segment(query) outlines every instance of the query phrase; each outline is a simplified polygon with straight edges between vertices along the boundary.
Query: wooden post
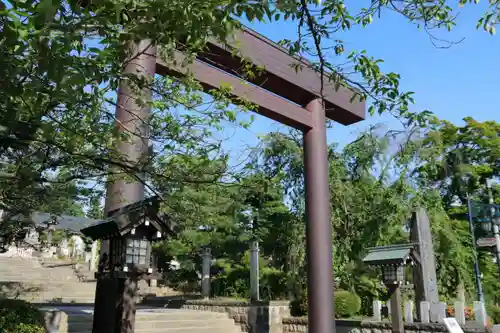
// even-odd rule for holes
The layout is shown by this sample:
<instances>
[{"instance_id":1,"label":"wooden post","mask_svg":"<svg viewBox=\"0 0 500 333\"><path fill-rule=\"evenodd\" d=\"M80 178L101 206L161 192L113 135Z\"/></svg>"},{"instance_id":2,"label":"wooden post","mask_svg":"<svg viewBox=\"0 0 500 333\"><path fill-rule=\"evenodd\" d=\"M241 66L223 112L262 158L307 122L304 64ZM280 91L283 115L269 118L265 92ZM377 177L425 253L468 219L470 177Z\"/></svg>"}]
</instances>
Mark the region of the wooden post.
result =
<instances>
[{"instance_id":1,"label":"wooden post","mask_svg":"<svg viewBox=\"0 0 500 333\"><path fill-rule=\"evenodd\" d=\"M303 139L304 145L304 168L306 227L306 239L308 267L308 313L309 333L335 333L333 285L334 278L333 271L332 246L330 212L330 194L328 182L328 150L326 134L326 119L324 105L320 99L314 99L306 107L312 118L312 128L304 133Z\"/></svg>"},{"instance_id":2,"label":"wooden post","mask_svg":"<svg viewBox=\"0 0 500 333\"><path fill-rule=\"evenodd\" d=\"M96 286L95 302L94 307L92 333L114 333L116 321L116 302L115 295L117 294L118 284L117 286L118 280L108 276L100 277Z\"/></svg>"},{"instance_id":3,"label":"wooden post","mask_svg":"<svg viewBox=\"0 0 500 333\"><path fill-rule=\"evenodd\" d=\"M390 286L391 293L391 297L390 301L391 309L392 333L404 333L404 326L402 306L402 301L400 287L398 284Z\"/></svg>"},{"instance_id":4,"label":"wooden post","mask_svg":"<svg viewBox=\"0 0 500 333\"><path fill-rule=\"evenodd\" d=\"M132 276L126 279L118 279L118 285L116 297L116 303L117 309L116 324L114 333L134 333L135 325L135 315L136 313L135 298L137 294L138 281L136 277Z\"/></svg>"}]
</instances>

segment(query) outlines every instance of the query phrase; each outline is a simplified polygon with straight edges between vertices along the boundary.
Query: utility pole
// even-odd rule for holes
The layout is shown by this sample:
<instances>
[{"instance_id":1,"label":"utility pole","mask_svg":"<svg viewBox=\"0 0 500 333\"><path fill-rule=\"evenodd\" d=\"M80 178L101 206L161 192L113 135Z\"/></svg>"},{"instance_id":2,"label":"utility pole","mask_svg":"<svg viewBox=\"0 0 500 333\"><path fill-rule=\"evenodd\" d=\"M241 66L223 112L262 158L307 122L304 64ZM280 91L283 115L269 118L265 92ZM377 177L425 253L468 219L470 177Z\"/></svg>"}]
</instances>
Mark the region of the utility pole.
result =
<instances>
[{"instance_id":1,"label":"utility pole","mask_svg":"<svg viewBox=\"0 0 500 333\"><path fill-rule=\"evenodd\" d=\"M491 186L491 181L489 178L486 182L487 186L489 199L492 229L494 237L496 241L495 246L495 252L496 262L498 266L499 270L499 274L500 272L500 235L499 226L495 223L496 215L495 203Z\"/></svg>"}]
</instances>

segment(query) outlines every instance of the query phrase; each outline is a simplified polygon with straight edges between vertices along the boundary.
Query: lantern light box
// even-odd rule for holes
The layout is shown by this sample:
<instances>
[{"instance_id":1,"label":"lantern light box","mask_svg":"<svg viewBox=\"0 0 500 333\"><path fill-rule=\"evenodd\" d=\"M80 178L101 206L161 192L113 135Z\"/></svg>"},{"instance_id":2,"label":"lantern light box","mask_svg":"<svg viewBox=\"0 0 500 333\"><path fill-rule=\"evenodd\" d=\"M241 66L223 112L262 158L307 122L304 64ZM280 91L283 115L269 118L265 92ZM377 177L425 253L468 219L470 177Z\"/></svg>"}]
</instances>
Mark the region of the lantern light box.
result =
<instances>
[{"instance_id":1,"label":"lantern light box","mask_svg":"<svg viewBox=\"0 0 500 333\"><path fill-rule=\"evenodd\" d=\"M109 240L109 253L103 254L102 263L99 271L96 275L106 274L118 277L125 277L132 273L138 275L142 275L142 278L156 278L151 274L156 273L155 261L152 252L152 245L153 241L159 240L169 235L173 235L173 223L166 217L160 218L158 214L159 206L159 202L157 196L136 202L113 211L108 214L108 218L96 224L81 230L84 235L95 240Z\"/></svg>"},{"instance_id":2,"label":"lantern light box","mask_svg":"<svg viewBox=\"0 0 500 333\"><path fill-rule=\"evenodd\" d=\"M405 279L404 274L404 267L407 265L412 265L415 263L420 264L420 258L418 254L414 249L415 244L402 244L376 247L368 249L368 253L363 260L364 263L373 266L378 266L382 268L383 282L387 285L391 285L395 284L398 285L403 283Z\"/></svg>"}]
</instances>

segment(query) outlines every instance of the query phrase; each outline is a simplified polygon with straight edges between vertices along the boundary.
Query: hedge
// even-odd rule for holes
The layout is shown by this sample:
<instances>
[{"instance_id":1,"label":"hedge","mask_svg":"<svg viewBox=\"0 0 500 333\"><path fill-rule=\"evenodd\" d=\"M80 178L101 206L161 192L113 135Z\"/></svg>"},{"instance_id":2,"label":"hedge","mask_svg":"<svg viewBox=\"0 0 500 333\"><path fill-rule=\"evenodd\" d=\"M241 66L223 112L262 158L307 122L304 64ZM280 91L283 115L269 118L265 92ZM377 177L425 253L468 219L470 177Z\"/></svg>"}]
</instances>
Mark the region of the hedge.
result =
<instances>
[{"instance_id":1,"label":"hedge","mask_svg":"<svg viewBox=\"0 0 500 333\"><path fill-rule=\"evenodd\" d=\"M0 299L0 333L45 333L43 317L41 312L29 303L21 300Z\"/></svg>"},{"instance_id":2,"label":"hedge","mask_svg":"<svg viewBox=\"0 0 500 333\"><path fill-rule=\"evenodd\" d=\"M361 299L355 294L351 292L343 290L336 290L334 293L335 309L335 313L336 317L341 318L348 318L358 314L361 308ZM294 316L303 316L307 314L308 304L307 295L305 292L301 299L296 300L291 303L291 314Z\"/></svg>"}]
</instances>

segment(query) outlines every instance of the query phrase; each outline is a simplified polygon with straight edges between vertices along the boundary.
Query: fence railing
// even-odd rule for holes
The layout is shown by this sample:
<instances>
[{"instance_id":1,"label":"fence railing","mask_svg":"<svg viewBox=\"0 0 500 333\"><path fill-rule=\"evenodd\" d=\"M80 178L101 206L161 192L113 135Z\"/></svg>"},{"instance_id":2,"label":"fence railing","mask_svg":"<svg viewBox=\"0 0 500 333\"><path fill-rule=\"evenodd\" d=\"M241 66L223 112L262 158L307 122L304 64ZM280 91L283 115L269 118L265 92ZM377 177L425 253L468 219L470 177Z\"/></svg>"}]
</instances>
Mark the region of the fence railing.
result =
<instances>
[{"instance_id":1,"label":"fence railing","mask_svg":"<svg viewBox=\"0 0 500 333\"><path fill-rule=\"evenodd\" d=\"M418 311L413 301L405 301L403 305L403 311L404 321L410 323L416 321L424 323L443 323L443 319L447 317L454 317L460 325L464 325L468 321L473 321L482 326L488 326L488 321L485 306L483 302L475 301L472 308L466 307L464 302L454 302L453 306L448 306L448 304L444 302L435 303L425 302L420 302ZM387 315L390 316L390 306L389 302L385 303L377 300L373 302L373 320L378 321L382 321L384 307L387 310ZM415 316L418 313L420 317Z\"/></svg>"}]
</instances>

